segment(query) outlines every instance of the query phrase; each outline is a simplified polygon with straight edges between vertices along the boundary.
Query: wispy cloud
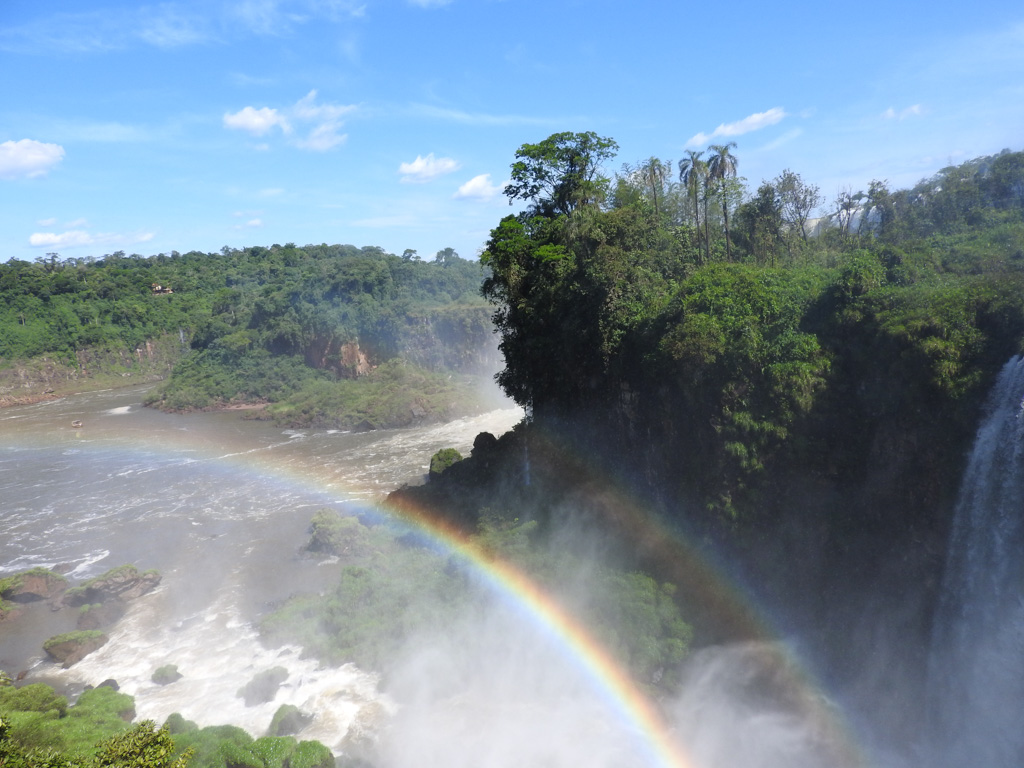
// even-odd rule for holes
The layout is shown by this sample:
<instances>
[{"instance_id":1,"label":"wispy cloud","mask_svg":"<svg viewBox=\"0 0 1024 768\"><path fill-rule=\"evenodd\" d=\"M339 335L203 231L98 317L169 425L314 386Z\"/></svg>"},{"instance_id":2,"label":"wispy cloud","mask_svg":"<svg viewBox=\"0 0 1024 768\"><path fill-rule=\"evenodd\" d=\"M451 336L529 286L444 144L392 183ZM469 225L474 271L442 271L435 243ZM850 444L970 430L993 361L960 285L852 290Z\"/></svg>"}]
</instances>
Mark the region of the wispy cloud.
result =
<instances>
[{"instance_id":1,"label":"wispy cloud","mask_svg":"<svg viewBox=\"0 0 1024 768\"><path fill-rule=\"evenodd\" d=\"M51 55L55 53L98 53L125 49L142 44L167 49L208 43L238 36L287 34L297 26L317 20L335 22L365 16L365 3L358 0L236 0L219 6L180 2L164 2L117 8L111 7L74 13L45 13L46 5L39 5L44 14L20 25L0 27L0 50L28 54Z\"/></svg>"},{"instance_id":2,"label":"wispy cloud","mask_svg":"<svg viewBox=\"0 0 1024 768\"><path fill-rule=\"evenodd\" d=\"M772 151L800 137L803 133L803 128L795 128L788 131L761 147L761 151Z\"/></svg>"},{"instance_id":3,"label":"wispy cloud","mask_svg":"<svg viewBox=\"0 0 1024 768\"><path fill-rule=\"evenodd\" d=\"M414 226L419 223L416 217L406 214L388 216L374 217L357 220L351 222L351 226L371 228L381 228L404 227Z\"/></svg>"},{"instance_id":4,"label":"wispy cloud","mask_svg":"<svg viewBox=\"0 0 1024 768\"><path fill-rule=\"evenodd\" d=\"M881 115L884 119L891 120L895 119L901 121L909 117L920 116L924 114L924 110L920 104L915 104L898 111L891 107L885 110Z\"/></svg>"},{"instance_id":5,"label":"wispy cloud","mask_svg":"<svg viewBox=\"0 0 1024 768\"><path fill-rule=\"evenodd\" d=\"M438 177L457 170L460 166L456 160L447 157L435 158L435 154L431 153L424 157L418 155L414 161L408 163L404 162L399 165L399 172L402 176L401 183L424 183Z\"/></svg>"},{"instance_id":6,"label":"wispy cloud","mask_svg":"<svg viewBox=\"0 0 1024 768\"><path fill-rule=\"evenodd\" d=\"M496 185L492 184L490 174L483 174L474 177L460 186L453 197L456 199L466 199L489 200L494 198L503 192L504 185Z\"/></svg>"},{"instance_id":7,"label":"wispy cloud","mask_svg":"<svg viewBox=\"0 0 1024 768\"><path fill-rule=\"evenodd\" d=\"M316 104L317 90L312 90L296 104L292 111L295 120L314 124L307 137L297 142L298 146L316 151L325 151L345 141L347 135L338 133L343 125L343 117L357 108L351 105Z\"/></svg>"},{"instance_id":8,"label":"wispy cloud","mask_svg":"<svg viewBox=\"0 0 1024 768\"><path fill-rule=\"evenodd\" d=\"M687 141L685 147L698 146L720 137L731 137L743 135L781 122L788 114L780 107L775 107L763 112L755 113L735 122L720 124L714 131L709 134L701 132L696 134Z\"/></svg>"},{"instance_id":9,"label":"wispy cloud","mask_svg":"<svg viewBox=\"0 0 1024 768\"><path fill-rule=\"evenodd\" d=\"M66 152L61 145L26 139L15 141L7 141L0 143L0 179L36 178L44 176L61 162Z\"/></svg>"},{"instance_id":10,"label":"wispy cloud","mask_svg":"<svg viewBox=\"0 0 1024 768\"><path fill-rule=\"evenodd\" d=\"M348 18L359 18L365 15L365 3L354 0L239 0L228 5L228 16L231 21L256 34L269 35L278 35L290 32L294 27L315 19L326 19L330 21L338 21Z\"/></svg>"},{"instance_id":11,"label":"wispy cloud","mask_svg":"<svg viewBox=\"0 0 1024 768\"><path fill-rule=\"evenodd\" d=\"M181 6L171 3L136 8L105 8L101 11L88 11L76 13L58 13L39 16L24 24L0 29L0 50L27 54L80 53L99 53L128 48L139 43L165 48L171 48L194 44L214 39L215 35L211 32L207 15L184 10Z\"/></svg>"},{"instance_id":12,"label":"wispy cloud","mask_svg":"<svg viewBox=\"0 0 1024 768\"><path fill-rule=\"evenodd\" d=\"M348 136L340 132L344 124L343 117L358 108L352 105L316 104L317 91L313 90L291 107L283 109L247 106L235 113L224 113L223 124L225 128L245 131L254 136L265 136L277 127L287 136L297 131L296 126L302 126L305 134L293 140L293 144L300 148L315 151L326 151L344 142Z\"/></svg>"},{"instance_id":13,"label":"wispy cloud","mask_svg":"<svg viewBox=\"0 0 1024 768\"><path fill-rule=\"evenodd\" d=\"M145 42L160 48L173 48L205 42L210 36L206 29L204 20L200 17L188 15L171 4L162 4L156 8L148 7L140 8L137 36Z\"/></svg>"},{"instance_id":14,"label":"wispy cloud","mask_svg":"<svg viewBox=\"0 0 1024 768\"><path fill-rule=\"evenodd\" d=\"M469 125L494 126L526 125L547 126L556 124L563 125L570 122L581 122L581 118L557 118L516 115L495 115L483 113L474 113L422 104L414 104L410 106L410 111L416 116L453 122Z\"/></svg>"}]
</instances>

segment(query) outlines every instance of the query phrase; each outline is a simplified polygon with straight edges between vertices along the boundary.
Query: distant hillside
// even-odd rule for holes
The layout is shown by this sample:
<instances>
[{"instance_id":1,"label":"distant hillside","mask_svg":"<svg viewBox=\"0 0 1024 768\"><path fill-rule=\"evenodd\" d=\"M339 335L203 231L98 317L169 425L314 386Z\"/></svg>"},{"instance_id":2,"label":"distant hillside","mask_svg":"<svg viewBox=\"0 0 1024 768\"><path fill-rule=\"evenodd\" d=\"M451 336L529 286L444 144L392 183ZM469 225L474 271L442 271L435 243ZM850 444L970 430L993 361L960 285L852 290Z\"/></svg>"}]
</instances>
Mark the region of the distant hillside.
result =
<instances>
[{"instance_id":1,"label":"distant hillside","mask_svg":"<svg viewBox=\"0 0 1024 768\"><path fill-rule=\"evenodd\" d=\"M55 253L34 263L10 261L0 266L0 379L9 399L86 387L90 381L163 377L182 361L152 402L171 409L207 408L232 403L281 401L307 385L368 376L385 362L402 359L428 377L438 373L486 374L498 367L488 310L479 293L486 272L478 262L461 259L449 248L429 262L388 254L376 247L291 245L202 252L145 257L118 253L99 259L61 261ZM161 350L158 365L151 365L155 348ZM426 402L412 410L431 409Z\"/></svg>"}]
</instances>

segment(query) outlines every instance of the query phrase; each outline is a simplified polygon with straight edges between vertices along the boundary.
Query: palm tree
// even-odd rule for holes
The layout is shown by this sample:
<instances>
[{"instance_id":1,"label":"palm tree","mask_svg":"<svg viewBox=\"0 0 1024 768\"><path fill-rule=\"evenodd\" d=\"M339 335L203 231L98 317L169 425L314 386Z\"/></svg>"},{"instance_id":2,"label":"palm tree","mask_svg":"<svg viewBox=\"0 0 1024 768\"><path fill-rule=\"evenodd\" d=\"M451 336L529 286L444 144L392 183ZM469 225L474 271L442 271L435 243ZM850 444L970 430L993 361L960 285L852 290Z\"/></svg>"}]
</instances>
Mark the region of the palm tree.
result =
<instances>
[{"instance_id":1,"label":"palm tree","mask_svg":"<svg viewBox=\"0 0 1024 768\"><path fill-rule=\"evenodd\" d=\"M703 152L696 152L692 150L686 150L688 157L679 160L679 180L687 189L692 196L696 230L700 239L700 214L698 202L698 194L701 186L706 183L708 172L707 164L701 158Z\"/></svg>"},{"instance_id":2,"label":"palm tree","mask_svg":"<svg viewBox=\"0 0 1024 768\"><path fill-rule=\"evenodd\" d=\"M712 145L708 148L713 152L708 164L709 177L719 181L722 198L722 206L724 221L727 255L727 259L731 260L731 254L729 238L728 203L726 192L726 177L736 177L738 165L738 159L729 151L737 146L735 141L722 145Z\"/></svg>"},{"instance_id":3,"label":"palm tree","mask_svg":"<svg viewBox=\"0 0 1024 768\"><path fill-rule=\"evenodd\" d=\"M659 207L658 194L664 190L665 182L668 172L668 168L671 162L667 166L659 159L655 157L651 157L640 169L645 183L650 189L652 193L652 200L656 219L659 215Z\"/></svg>"}]
</instances>

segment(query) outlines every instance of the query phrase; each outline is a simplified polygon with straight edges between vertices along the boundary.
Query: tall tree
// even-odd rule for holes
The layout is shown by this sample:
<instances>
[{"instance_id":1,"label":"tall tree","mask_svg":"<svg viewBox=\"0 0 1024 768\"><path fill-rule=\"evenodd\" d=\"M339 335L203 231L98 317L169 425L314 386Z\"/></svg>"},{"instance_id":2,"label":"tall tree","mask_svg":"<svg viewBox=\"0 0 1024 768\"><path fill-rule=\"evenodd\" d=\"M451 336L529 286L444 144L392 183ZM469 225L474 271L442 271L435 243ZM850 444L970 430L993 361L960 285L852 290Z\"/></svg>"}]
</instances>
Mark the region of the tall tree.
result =
<instances>
[{"instance_id":1,"label":"tall tree","mask_svg":"<svg viewBox=\"0 0 1024 768\"><path fill-rule=\"evenodd\" d=\"M609 179L600 173L603 163L615 156L619 146L613 139L599 136L593 132L580 133L563 132L552 135L538 144L523 144L516 153L516 160L511 167L510 181L503 191L511 203L516 199L532 201L534 214L550 217L569 214L578 207L603 202L608 190Z\"/></svg>"},{"instance_id":2,"label":"tall tree","mask_svg":"<svg viewBox=\"0 0 1024 768\"><path fill-rule=\"evenodd\" d=\"M706 199L706 186L708 174L708 168L706 162L701 159L704 152L698 152L691 150L687 150L687 156L679 161L679 180L689 192L693 203L694 217L695 224L699 238L701 233L700 210L698 199L701 191L704 190ZM705 231L705 248L708 249L707 239ZM709 259L709 249L705 254Z\"/></svg>"},{"instance_id":3,"label":"tall tree","mask_svg":"<svg viewBox=\"0 0 1024 768\"><path fill-rule=\"evenodd\" d=\"M725 232L727 260L731 260L731 255L729 234L728 197L726 191L726 178L735 177L738 166L738 160L730 151L737 146L735 141L720 145L712 145L708 148L713 153L708 162L708 173L710 178L719 182L720 189Z\"/></svg>"},{"instance_id":4,"label":"tall tree","mask_svg":"<svg viewBox=\"0 0 1024 768\"><path fill-rule=\"evenodd\" d=\"M774 181L774 186L779 196L782 217L791 232L798 232L806 244L808 239L807 222L810 215L822 202L819 188L814 185L805 183L799 175L786 168Z\"/></svg>"},{"instance_id":5,"label":"tall tree","mask_svg":"<svg viewBox=\"0 0 1024 768\"><path fill-rule=\"evenodd\" d=\"M665 187L671 162L664 162L653 156L642 165L640 169L646 188L650 190L652 202L656 218L660 216L659 197L663 203L665 193Z\"/></svg>"}]
</instances>

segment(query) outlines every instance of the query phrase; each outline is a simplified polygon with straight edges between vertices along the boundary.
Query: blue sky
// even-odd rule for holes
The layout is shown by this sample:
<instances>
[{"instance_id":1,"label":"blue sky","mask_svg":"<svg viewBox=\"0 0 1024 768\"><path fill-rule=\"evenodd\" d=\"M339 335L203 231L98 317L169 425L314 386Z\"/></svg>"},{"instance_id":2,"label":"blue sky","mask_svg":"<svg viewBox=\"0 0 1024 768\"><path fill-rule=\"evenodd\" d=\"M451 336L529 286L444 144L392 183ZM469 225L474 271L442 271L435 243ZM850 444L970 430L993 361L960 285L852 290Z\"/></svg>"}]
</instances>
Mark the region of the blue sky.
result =
<instances>
[{"instance_id":1,"label":"blue sky","mask_svg":"<svg viewBox=\"0 0 1024 768\"><path fill-rule=\"evenodd\" d=\"M621 151L608 171L655 156L676 161L687 149L730 140L750 188L790 167L832 200L840 189L862 190L875 177L906 187L944 166L1005 148L1024 149L1024 9L1018 1L863 2L844 6L798 2L707 4L677 2L581 0L214 0L151 3L2 0L0 17L0 261L35 258L53 250L65 257L99 256L119 250L144 255L292 242L378 245L397 254L410 247L426 259L447 245L472 258L509 207L501 192L517 147L560 131L594 131L617 140Z\"/></svg>"}]
</instances>

